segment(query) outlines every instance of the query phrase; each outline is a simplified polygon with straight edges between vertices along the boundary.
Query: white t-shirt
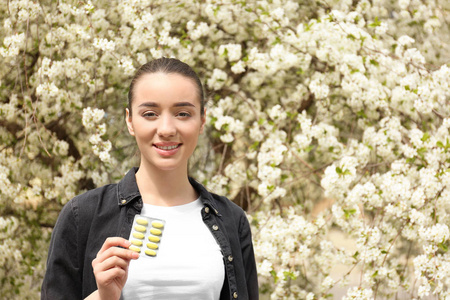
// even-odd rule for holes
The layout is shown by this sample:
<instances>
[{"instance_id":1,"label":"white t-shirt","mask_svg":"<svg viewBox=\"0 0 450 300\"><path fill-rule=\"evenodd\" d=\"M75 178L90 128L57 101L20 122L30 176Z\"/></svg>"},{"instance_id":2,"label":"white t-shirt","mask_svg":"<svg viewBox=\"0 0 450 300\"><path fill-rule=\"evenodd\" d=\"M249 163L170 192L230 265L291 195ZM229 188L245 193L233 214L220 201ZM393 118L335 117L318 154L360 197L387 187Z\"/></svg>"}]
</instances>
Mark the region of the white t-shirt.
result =
<instances>
[{"instance_id":1,"label":"white t-shirt","mask_svg":"<svg viewBox=\"0 0 450 300\"><path fill-rule=\"evenodd\" d=\"M185 205L166 207L145 204L140 215L161 219L166 221L157 256L153 257L142 256L130 262L127 282L122 291L122 299L126 300L147 299L169 300L180 299L193 299L218 300L224 280L224 265L220 247L202 219L201 210L204 204L198 199Z\"/></svg>"}]
</instances>

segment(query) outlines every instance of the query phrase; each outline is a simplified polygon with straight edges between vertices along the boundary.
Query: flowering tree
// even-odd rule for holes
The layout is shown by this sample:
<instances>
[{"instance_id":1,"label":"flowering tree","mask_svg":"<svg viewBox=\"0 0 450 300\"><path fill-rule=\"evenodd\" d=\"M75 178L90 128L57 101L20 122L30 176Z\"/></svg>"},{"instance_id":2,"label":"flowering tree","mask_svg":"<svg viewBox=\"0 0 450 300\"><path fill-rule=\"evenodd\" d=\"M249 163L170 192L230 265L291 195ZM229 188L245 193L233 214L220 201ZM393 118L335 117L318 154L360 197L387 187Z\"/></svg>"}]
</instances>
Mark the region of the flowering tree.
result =
<instances>
[{"instance_id":1,"label":"flowering tree","mask_svg":"<svg viewBox=\"0 0 450 300\"><path fill-rule=\"evenodd\" d=\"M450 8L446 0L364 0L246 1L226 0L190 1L136 0L95 2L10 0L1 2L0 100L0 294L5 298L37 298L45 267L46 254L51 231L61 207L76 194L120 179L129 167L137 164L136 145L127 133L123 118L129 82L137 67L153 58L174 56L193 66L203 79L208 97L207 118L209 128L191 161L191 174L214 192L225 195L246 209L252 225L261 292L270 294L272 299L331 299L336 287L348 287L346 299L382 299L405 295L419 298L433 294L442 300L450 296L450 255L448 251L450 216L450 70L449 65ZM345 245L336 244L333 233L344 237ZM349 285L349 277L356 274L358 280ZM336 264L344 274L336 275Z\"/></svg>"}]
</instances>

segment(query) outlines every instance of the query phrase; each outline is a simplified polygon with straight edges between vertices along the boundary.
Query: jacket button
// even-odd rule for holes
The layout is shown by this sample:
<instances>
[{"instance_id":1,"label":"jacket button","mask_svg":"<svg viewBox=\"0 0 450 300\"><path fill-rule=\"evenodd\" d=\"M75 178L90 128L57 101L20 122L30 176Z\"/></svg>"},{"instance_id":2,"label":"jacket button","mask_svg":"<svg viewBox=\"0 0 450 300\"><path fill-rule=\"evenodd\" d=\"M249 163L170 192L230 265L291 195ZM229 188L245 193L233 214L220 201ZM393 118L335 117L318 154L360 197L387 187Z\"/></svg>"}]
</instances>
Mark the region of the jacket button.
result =
<instances>
[{"instance_id":1,"label":"jacket button","mask_svg":"<svg viewBox=\"0 0 450 300\"><path fill-rule=\"evenodd\" d=\"M209 213L209 209L210 211L209 207L205 207L205 212L208 213Z\"/></svg>"},{"instance_id":2,"label":"jacket button","mask_svg":"<svg viewBox=\"0 0 450 300\"><path fill-rule=\"evenodd\" d=\"M228 257L228 261L231 262L233 261L233 258L230 254Z\"/></svg>"},{"instance_id":3,"label":"jacket button","mask_svg":"<svg viewBox=\"0 0 450 300\"><path fill-rule=\"evenodd\" d=\"M212 228L212 229L216 231L220 228L216 225L213 225Z\"/></svg>"},{"instance_id":4,"label":"jacket button","mask_svg":"<svg viewBox=\"0 0 450 300\"><path fill-rule=\"evenodd\" d=\"M238 296L237 292L234 292L233 294L233 298L236 299Z\"/></svg>"},{"instance_id":5,"label":"jacket button","mask_svg":"<svg viewBox=\"0 0 450 300\"><path fill-rule=\"evenodd\" d=\"M125 204L126 202L125 198L124 200L123 198L121 201L121 204Z\"/></svg>"}]
</instances>

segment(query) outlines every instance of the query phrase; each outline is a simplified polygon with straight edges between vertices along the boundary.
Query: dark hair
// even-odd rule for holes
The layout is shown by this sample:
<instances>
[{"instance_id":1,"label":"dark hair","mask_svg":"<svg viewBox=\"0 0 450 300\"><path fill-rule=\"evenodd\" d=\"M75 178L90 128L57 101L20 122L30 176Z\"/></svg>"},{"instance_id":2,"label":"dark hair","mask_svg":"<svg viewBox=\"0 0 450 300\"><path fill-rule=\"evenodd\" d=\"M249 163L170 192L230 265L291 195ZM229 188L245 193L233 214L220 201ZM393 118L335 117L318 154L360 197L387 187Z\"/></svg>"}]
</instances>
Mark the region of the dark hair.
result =
<instances>
[{"instance_id":1,"label":"dark hair","mask_svg":"<svg viewBox=\"0 0 450 300\"><path fill-rule=\"evenodd\" d=\"M158 73L159 72L168 74L172 73L176 73L181 75L187 78L192 79L197 86L199 94L201 114L202 117L204 113L204 96L203 87L201 82L196 72L187 64L177 59L173 58L167 58L163 57L149 62L141 66L137 71L132 80L129 88L128 97L128 108L131 116L132 111L131 106L133 99L134 86L139 79L141 77L146 74Z\"/></svg>"}]
</instances>

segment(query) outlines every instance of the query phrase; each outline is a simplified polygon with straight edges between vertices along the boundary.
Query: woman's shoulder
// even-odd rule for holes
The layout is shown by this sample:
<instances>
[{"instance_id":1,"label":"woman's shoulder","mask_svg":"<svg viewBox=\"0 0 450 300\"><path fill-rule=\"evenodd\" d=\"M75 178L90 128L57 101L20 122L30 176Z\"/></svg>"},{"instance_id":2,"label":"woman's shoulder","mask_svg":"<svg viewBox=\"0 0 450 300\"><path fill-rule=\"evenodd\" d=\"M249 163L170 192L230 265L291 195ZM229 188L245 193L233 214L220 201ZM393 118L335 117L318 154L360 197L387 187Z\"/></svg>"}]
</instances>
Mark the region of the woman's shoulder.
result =
<instances>
[{"instance_id":1,"label":"woman's shoulder","mask_svg":"<svg viewBox=\"0 0 450 300\"><path fill-rule=\"evenodd\" d=\"M89 229L89 225L98 213L105 213L105 209L109 211L113 205L111 199L118 197L113 197L116 184L109 184L107 185L90 190L76 196L65 204L60 212L55 226L54 231L59 232L69 232L75 228L78 233ZM105 201L110 202L107 206Z\"/></svg>"},{"instance_id":2,"label":"woman's shoulder","mask_svg":"<svg viewBox=\"0 0 450 300\"><path fill-rule=\"evenodd\" d=\"M216 194L212 192L209 192L213 199L215 204L220 207L224 207L232 211L233 213L241 215L241 214L245 214L245 211L238 205L225 196Z\"/></svg>"},{"instance_id":3,"label":"woman's shoulder","mask_svg":"<svg viewBox=\"0 0 450 300\"><path fill-rule=\"evenodd\" d=\"M117 183L112 183L106 185L89 190L85 191L71 199L68 203L72 202L72 205L76 204L77 205L98 205L98 203L106 200L110 201L117 198Z\"/></svg>"},{"instance_id":4,"label":"woman's shoulder","mask_svg":"<svg viewBox=\"0 0 450 300\"><path fill-rule=\"evenodd\" d=\"M131 168L119 182L112 183L86 191L73 198L71 201L73 202L80 203L87 205L91 205L100 202L113 202L119 205L119 198L130 197L135 197L139 193L135 177L136 168Z\"/></svg>"},{"instance_id":5,"label":"woman's shoulder","mask_svg":"<svg viewBox=\"0 0 450 300\"><path fill-rule=\"evenodd\" d=\"M215 193L207 189L204 185L197 181L193 178L189 177L189 180L192 186L198 191L204 202L208 203L209 201L212 206L220 211L221 209L230 210L234 213L244 214L244 210L239 206L230 200L226 197Z\"/></svg>"},{"instance_id":6,"label":"woman's shoulder","mask_svg":"<svg viewBox=\"0 0 450 300\"><path fill-rule=\"evenodd\" d=\"M62 209L58 218L61 220L72 220L76 223L80 224L85 223L90 223L94 217L100 213L104 214L118 206L117 201L117 184L113 183L86 191L76 196L67 202Z\"/></svg>"}]
</instances>

